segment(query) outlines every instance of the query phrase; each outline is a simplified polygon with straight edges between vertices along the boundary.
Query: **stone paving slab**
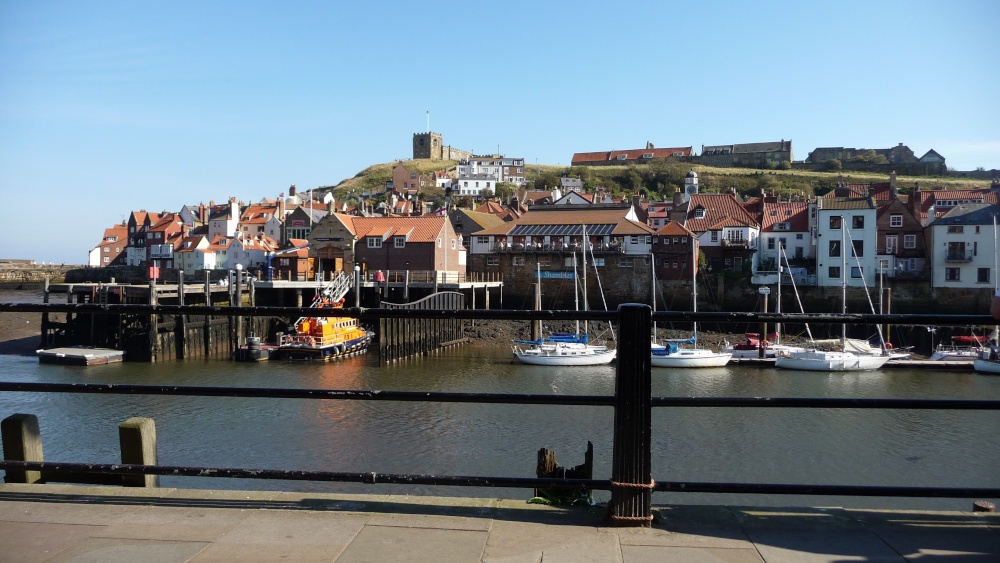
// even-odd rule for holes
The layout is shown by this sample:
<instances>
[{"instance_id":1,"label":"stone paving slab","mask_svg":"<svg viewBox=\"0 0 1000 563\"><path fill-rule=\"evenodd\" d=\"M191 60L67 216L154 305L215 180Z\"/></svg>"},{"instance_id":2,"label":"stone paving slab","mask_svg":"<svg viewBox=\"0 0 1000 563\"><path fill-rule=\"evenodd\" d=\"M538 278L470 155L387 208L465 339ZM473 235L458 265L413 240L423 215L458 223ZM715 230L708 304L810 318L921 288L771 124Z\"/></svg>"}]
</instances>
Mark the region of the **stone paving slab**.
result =
<instances>
[{"instance_id":1,"label":"stone paving slab","mask_svg":"<svg viewBox=\"0 0 1000 563\"><path fill-rule=\"evenodd\" d=\"M568 508L527 504L524 500L384 495L357 495L166 489L139 489L62 485L0 485L0 562L105 561L180 561L212 562L293 561L352 562L360 561L621 562L665 561L751 563L874 561L1000 561L1000 514L842 509L657 505L652 528L618 528L606 526L603 507Z\"/></svg>"}]
</instances>

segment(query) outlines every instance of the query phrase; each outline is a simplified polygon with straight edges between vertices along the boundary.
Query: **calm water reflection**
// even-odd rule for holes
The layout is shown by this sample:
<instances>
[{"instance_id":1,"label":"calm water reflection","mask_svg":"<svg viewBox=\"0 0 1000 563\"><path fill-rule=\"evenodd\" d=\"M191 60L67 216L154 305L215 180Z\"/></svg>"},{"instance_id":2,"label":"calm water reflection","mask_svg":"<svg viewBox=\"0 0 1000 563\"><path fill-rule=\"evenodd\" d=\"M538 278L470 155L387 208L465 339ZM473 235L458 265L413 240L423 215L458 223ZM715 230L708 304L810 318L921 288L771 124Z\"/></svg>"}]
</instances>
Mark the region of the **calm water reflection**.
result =
<instances>
[{"instance_id":1,"label":"calm water reflection","mask_svg":"<svg viewBox=\"0 0 1000 563\"><path fill-rule=\"evenodd\" d=\"M580 464L587 440L595 442L596 477L610 477L613 412L603 407L487 405L334 401L0 393L0 417L21 411L39 416L48 461L118 462L117 424L132 415L156 419L161 464L454 475L532 476L538 447L554 448L562 465ZM978 487L1000 487L1000 414L985 412L666 408L654 410L654 477L660 480ZM73 382L467 392L612 395L615 367L557 369L511 364L507 349L466 346L431 357L384 368L374 367L372 356L325 364L289 363L239 364L221 361L129 364L83 368L41 365L33 358L0 355L0 379L8 381ZM655 370L652 393L657 396L694 396L1000 398L1000 379L963 372L887 371L862 374L830 374L733 367L710 370ZM163 478L163 486L468 495L527 498L531 491L184 478ZM968 509L972 500L835 498L657 494L655 502L828 505Z\"/></svg>"}]
</instances>

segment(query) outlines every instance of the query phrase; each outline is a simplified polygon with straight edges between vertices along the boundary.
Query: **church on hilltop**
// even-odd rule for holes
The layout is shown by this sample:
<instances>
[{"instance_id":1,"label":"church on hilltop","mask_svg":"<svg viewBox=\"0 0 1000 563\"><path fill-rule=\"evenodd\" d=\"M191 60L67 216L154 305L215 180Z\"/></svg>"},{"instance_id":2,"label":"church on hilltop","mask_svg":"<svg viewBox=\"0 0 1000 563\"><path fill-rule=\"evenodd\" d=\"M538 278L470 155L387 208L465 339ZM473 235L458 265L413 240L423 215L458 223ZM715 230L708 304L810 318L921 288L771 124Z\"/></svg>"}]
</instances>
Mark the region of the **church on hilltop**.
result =
<instances>
[{"instance_id":1,"label":"church on hilltop","mask_svg":"<svg viewBox=\"0 0 1000 563\"><path fill-rule=\"evenodd\" d=\"M443 136L439 133L428 131L423 133L413 133L413 159L450 160L464 160L468 159L472 156L471 152L443 145Z\"/></svg>"}]
</instances>

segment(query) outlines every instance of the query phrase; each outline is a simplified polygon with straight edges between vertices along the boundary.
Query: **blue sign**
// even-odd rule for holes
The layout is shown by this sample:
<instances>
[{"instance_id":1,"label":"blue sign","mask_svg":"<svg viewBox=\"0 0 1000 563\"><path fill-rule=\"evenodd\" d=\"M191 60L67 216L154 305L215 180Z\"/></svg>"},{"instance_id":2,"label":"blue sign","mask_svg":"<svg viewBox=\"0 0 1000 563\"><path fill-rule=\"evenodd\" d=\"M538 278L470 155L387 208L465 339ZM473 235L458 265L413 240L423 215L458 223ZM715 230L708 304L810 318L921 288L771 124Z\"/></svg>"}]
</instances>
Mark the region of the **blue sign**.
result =
<instances>
[{"instance_id":1,"label":"blue sign","mask_svg":"<svg viewBox=\"0 0 1000 563\"><path fill-rule=\"evenodd\" d=\"M573 272L555 271L543 271L539 272L537 277L544 279L575 279Z\"/></svg>"}]
</instances>

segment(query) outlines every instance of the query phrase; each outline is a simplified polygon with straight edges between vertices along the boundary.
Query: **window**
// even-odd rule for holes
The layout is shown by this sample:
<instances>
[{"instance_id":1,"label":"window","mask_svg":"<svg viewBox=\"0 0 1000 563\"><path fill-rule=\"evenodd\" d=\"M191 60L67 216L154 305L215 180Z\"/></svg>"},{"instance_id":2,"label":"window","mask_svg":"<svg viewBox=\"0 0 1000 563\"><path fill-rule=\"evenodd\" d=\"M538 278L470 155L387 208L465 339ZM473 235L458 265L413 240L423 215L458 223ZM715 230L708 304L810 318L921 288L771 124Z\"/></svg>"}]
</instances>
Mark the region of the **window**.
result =
<instances>
[{"instance_id":1,"label":"window","mask_svg":"<svg viewBox=\"0 0 1000 563\"><path fill-rule=\"evenodd\" d=\"M367 237L367 248L382 248L382 239L379 237Z\"/></svg>"},{"instance_id":2,"label":"window","mask_svg":"<svg viewBox=\"0 0 1000 563\"><path fill-rule=\"evenodd\" d=\"M678 261L674 260L672 263L672 267L673 269L677 269L678 267Z\"/></svg>"},{"instance_id":3,"label":"window","mask_svg":"<svg viewBox=\"0 0 1000 563\"><path fill-rule=\"evenodd\" d=\"M525 257L522 255L512 256L512 266L517 267L523 267L525 264Z\"/></svg>"},{"instance_id":4,"label":"window","mask_svg":"<svg viewBox=\"0 0 1000 563\"><path fill-rule=\"evenodd\" d=\"M866 218L862 215L856 215L852 217L852 229L864 229L864 220Z\"/></svg>"},{"instance_id":5,"label":"window","mask_svg":"<svg viewBox=\"0 0 1000 563\"><path fill-rule=\"evenodd\" d=\"M695 209L694 214L694 218L699 219L704 218L705 216L705 209L700 207Z\"/></svg>"},{"instance_id":6,"label":"window","mask_svg":"<svg viewBox=\"0 0 1000 563\"><path fill-rule=\"evenodd\" d=\"M990 283L990 268L978 268L977 273L977 283Z\"/></svg>"},{"instance_id":7,"label":"window","mask_svg":"<svg viewBox=\"0 0 1000 563\"><path fill-rule=\"evenodd\" d=\"M890 228L898 228L902 227L903 223L903 214L890 214Z\"/></svg>"},{"instance_id":8,"label":"window","mask_svg":"<svg viewBox=\"0 0 1000 563\"><path fill-rule=\"evenodd\" d=\"M841 229L842 220L842 216L830 216L829 221L829 229Z\"/></svg>"},{"instance_id":9,"label":"window","mask_svg":"<svg viewBox=\"0 0 1000 563\"><path fill-rule=\"evenodd\" d=\"M780 246L782 249L786 249L787 247L787 242L786 238L782 237L780 239L779 237Z\"/></svg>"},{"instance_id":10,"label":"window","mask_svg":"<svg viewBox=\"0 0 1000 563\"><path fill-rule=\"evenodd\" d=\"M767 249L770 250L774 250L775 248L775 239L771 238L768 238L767 243Z\"/></svg>"},{"instance_id":11,"label":"window","mask_svg":"<svg viewBox=\"0 0 1000 563\"><path fill-rule=\"evenodd\" d=\"M851 277L855 279L859 279L862 278L862 272L861 268L857 267L851 267Z\"/></svg>"},{"instance_id":12,"label":"window","mask_svg":"<svg viewBox=\"0 0 1000 563\"><path fill-rule=\"evenodd\" d=\"M616 158L617 160L622 161L627 159L627 155L618 155Z\"/></svg>"},{"instance_id":13,"label":"window","mask_svg":"<svg viewBox=\"0 0 1000 563\"><path fill-rule=\"evenodd\" d=\"M651 235L647 235L645 238L645 244L651 244L652 237Z\"/></svg>"},{"instance_id":14,"label":"window","mask_svg":"<svg viewBox=\"0 0 1000 563\"><path fill-rule=\"evenodd\" d=\"M499 256L488 256L486 260L486 266L489 267L494 267L499 266Z\"/></svg>"},{"instance_id":15,"label":"window","mask_svg":"<svg viewBox=\"0 0 1000 563\"><path fill-rule=\"evenodd\" d=\"M457 248L457 239L451 239L451 249L454 250Z\"/></svg>"},{"instance_id":16,"label":"window","mask_svg":"<svg viewBox=\"0 0 1000 563\"><path fill-rule=\"evenodd\" d=\"M396 236L398 237L394 237L394 247L397 248L404 248L406 243L406 238L402 236Z\"/></svg>"},{"instance_id":17,"label":"window","mask_svg":"<svg viewBox=\"0 0 1000 563\"><path fill-rule=\"evenodd\" d=\"M888 254L896 254L898 247L898 235L886 235L886 239L885 252Z\"/></svg>"},{"instance_id":18,"label":"window","mask_svg":"<svg viewBox=\"0 0 1000 563\"><path fill-rule=\"evenodd\" d=\"M109 253L110 251L110 247L104 247L103 251L106 253Z\"/></svg>"},{"instance_id":19,"label":"window","mask_svg":"<svg viewBox=\"0 0 1000 563\"><path fill-rule=\"evenodd\" d=\"M710 241L713 242L718 242L719 240L719 231L711 231Z\"/></svg>"},{"instance_id":20,"label":"window","mask_svg":"<svg viewBox=\"0 0 1000 563\"><path fill-rule=\"evenodd\" d=\"M945 268L945 281L960 281L960 268L954 267Z\"/></svg>"},{"instance_id":21,"label":"window","mask_svg":"<svg viewBox=\"0 0 1000 563\"><path fill-rule=\"evenodd\" d=\"M109 263L110 261L110 257L108 256L103 257L103 263Z\"/></svg>"},{"instance_id":22,"label":"window","mask_svg":"<svg viewBox=\"0 0 1000 563\"><path fill-rule=\"evenodd\" d=\"M841 241L837 240L830 240L829 243L829 257L839 257L841 254Z\"/></svg>"},{"instance_id":23,"label":"window","mask_svg":"<svg viewBox=\"0 0 1000 563\"><path fill-rule=\"evenodd\" d=\"M634 245L638 244L639 241L638 236L631 236L630 238L630 242L633 246Z\"/></svg>"},{"instance_id":24,"label":"window","mask_svg":"<svg viewBox=\"0 0 1000 563\"><path fill-rule=\"evenodd\" d=\"M669 237L663 237L662 242L663 240L663 243L668 245L671 244L671 238Z\"/></svg>"},{"instance_id":25,"label":"window","mask_svg":"<svg viewBox=\"0 0 1000 563\"><path fill-rule=\"evenodd\" d=\"M593 265L596 267L604 267L605 265L605 258L599 258L595 257L593 261Z\"/></svg>"},{"instance_id":26,"label":"window","mask_svg":"<svg viewBox=\"0 0 1000 563\"><path fill-rule=\"evenodd\" d=\"M830 266L828 272L828 277L832 279L838 279L841 277L840 270L840 266Z\"/></svg>"},{"instance_id":27,"label":"window","mask_svg":"<svg viewBox=\"0 0 1000 563\"><path fill-rule=\"evenodd\" d=\"M916 234L905 234L904 237L904 249L912 249L916 248Z\"/></svg>"},{"instance_id":28,"label":"window","mask_svg":"<svg viewBox=\"0 0 1000 563\"><path fill-rule=\"evenodd\" d=\"M962 225L953 225L947 227L947 233L963 233L964 230Z\"/></svg>"},{"instance_id":29,"label":"window","mask_svg":"<svg viewBox=\"0 0 1000 563\"><path fill-rule=\"evenodd\" d=\"M803 233L797 233L796 236L796 240L803 240Z\"/></svg>"},{"instance_id":30,"label":"window","mask_svg":"<svg viewBox=\"0 0 1000 563\"><path fill-rule=\"evenodd\" d=\"M879 268L880 272L884 272L888 270L889 266L889 260L887 259L880 259L879 262Z\"/></svg>"},{"instance_id":31,"label":"window","mask_svg":"<svg viewBox=\"0 0 1000 563\"><path fill-rule=\"evenodd\" d=\"M475 238L477 243L478 244L482 245L489 244L489 237L485 236L479 236Z\"/></svg>"},{"instance_id":32,"label":"window","mask_svg":"<svg viewBox=\"0 0 1000 563\"><path fill-rule=\"evenodd\" d=\"M855 257L863 257L864 253L864 241L862 240L860 241L856 240L852 242L853 251L852 256Z\"/></svg>"},{"instance_id":33,"label":"window","mask_svg":"<svg viewBox=\"0 0 1000 563\"><path fill-rule=\"evenodd\" d=\"M632 268L634 267L633 260L630 258L619 258L619 268Z\"/></svg>"},{"instance_id":34,"label":"window","mask_svg":"<svg viewBox=\"0 0 1000 563\"><path fill-rule=\"evenodd\" d=\"M442 242L442 238L438 238L437 241L437 246L438 248L442 248L443 246Z\"/></svg>"}]
</instances>

